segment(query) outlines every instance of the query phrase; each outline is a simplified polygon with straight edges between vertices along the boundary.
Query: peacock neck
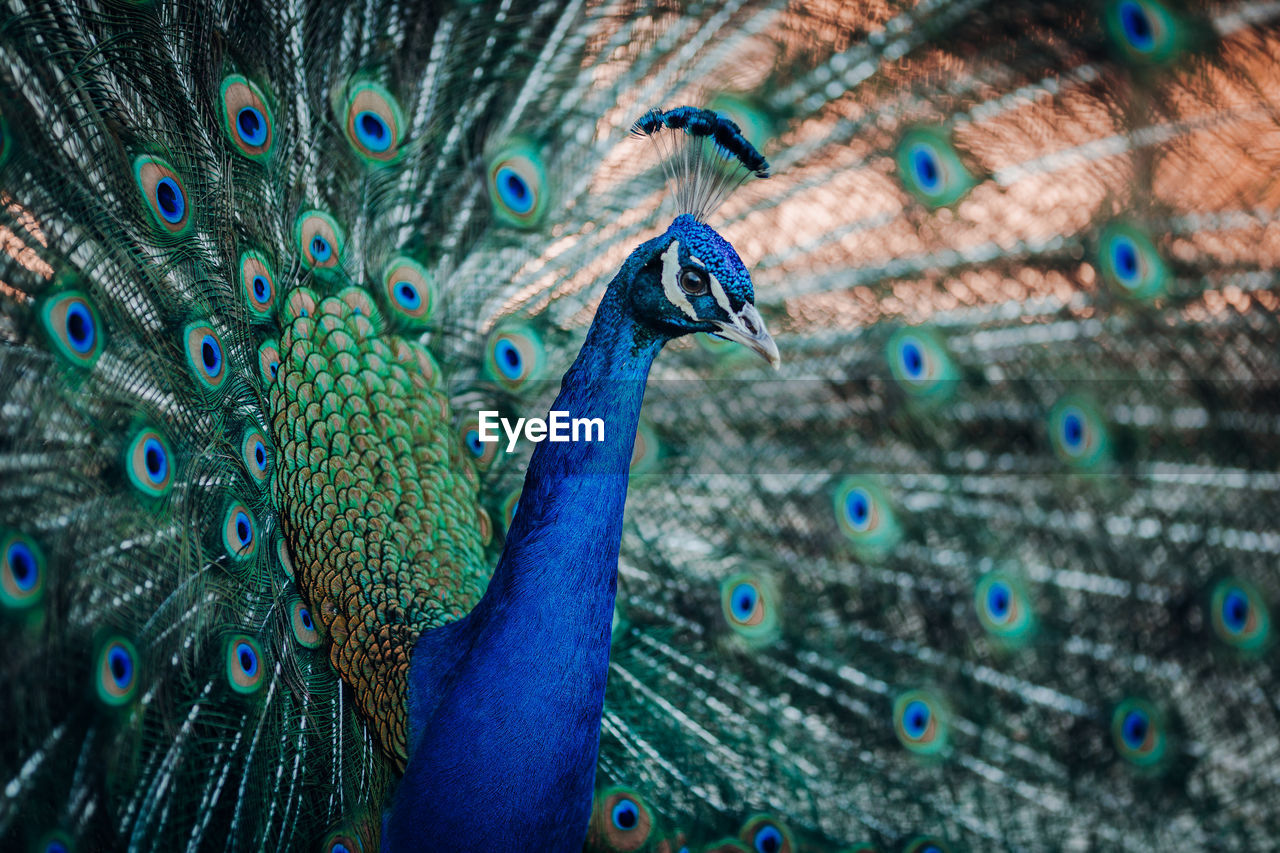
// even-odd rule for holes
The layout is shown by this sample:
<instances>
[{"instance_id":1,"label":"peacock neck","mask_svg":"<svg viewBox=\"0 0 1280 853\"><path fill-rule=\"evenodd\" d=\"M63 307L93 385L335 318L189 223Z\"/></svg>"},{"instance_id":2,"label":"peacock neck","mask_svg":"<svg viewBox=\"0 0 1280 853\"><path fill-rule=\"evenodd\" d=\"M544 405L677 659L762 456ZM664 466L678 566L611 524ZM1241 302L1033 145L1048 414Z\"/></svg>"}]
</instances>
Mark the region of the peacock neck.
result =
<instances>
[{"instance_id":1,"label":"peacock neck","mask_svg":"<svg viewBox=\"0 0 1280 853\"><path fill-rule=\"evenodd\" d=\"M466 839L463 849L580 851L591 804L608 667L618 559L629 468L648 370L666 339L632 320L619 288L609 288L577 359L565 376L553 408L574 418L603 419L603 441L540 442L533 454L504 552L482 600L464 620L422 635L414 651L409 701L412 728L410 760L385 828L384 841L389 850L413 849L418 828L429 824L443 838Z\"/></svg>"},{"instance_id":2,"label":"peacock neck","mask_svg":"<svg viewBox=\"0 0 1280 853\"><path fill-rule=\"evenodd\" d=\"M571 613L581 620L584 594L592 593L591 602L611 614L629 467L649 369L665 340L634 321L624 309L620 295L612 288L603 300L576 362L566 374L551 410L566 412L568 418L598 419L604 423L603 441L541 442L534 451L503 556L489 587L490 594L508 597L531 596L540 603L562 595L577 603Z\"/></svg>"}]
</instances>

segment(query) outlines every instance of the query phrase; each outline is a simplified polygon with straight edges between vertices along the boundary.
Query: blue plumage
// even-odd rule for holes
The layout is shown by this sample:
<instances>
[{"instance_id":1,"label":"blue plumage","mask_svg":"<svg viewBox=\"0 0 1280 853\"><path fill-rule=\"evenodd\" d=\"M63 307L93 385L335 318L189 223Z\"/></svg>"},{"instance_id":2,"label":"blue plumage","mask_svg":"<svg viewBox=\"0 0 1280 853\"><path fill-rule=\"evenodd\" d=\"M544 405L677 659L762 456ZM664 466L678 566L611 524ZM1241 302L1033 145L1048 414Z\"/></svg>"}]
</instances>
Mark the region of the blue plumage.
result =
<instances>
[{"instance_id":1,"label":"blue plumage","mask_svg":"<svg viewBox=\"0 0 1280 853\"><path fill-rule=\"evenodd\" d=\"M650 367L664 345L687 333L733 329L736 316L755 301L750 278L733 248L708 227L683 214L664 233L635 249L607 288L585 340L551 407L572 417L604 420L603 442L544 442L534 451L504 548L484 597L464 619L423 635L414 649L409 696L411 731L409 763L386 819L382 841L392 851L417 849L425 826L435 834L432 849L573 851L579 849L590 816L614 612L623 510L638 421ZM705 273L692 294L678 282L682 270ZM762 324L754 332L754 346L765 350L773 344ZM716 297L704 276L725 282ZM668 298L673 289L685 297L679 305Z\"/></svg>"}]
</instances>

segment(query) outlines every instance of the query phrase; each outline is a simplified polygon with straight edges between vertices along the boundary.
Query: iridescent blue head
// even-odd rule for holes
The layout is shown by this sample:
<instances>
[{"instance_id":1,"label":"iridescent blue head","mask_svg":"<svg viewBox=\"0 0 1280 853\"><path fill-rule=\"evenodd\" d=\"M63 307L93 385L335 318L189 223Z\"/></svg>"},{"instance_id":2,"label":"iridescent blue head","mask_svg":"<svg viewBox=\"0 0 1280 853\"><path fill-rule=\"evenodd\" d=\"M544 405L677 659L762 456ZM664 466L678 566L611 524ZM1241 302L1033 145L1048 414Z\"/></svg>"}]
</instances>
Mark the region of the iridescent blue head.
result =
<instances>
[{"instance_id":1,"label":"iridescent blue head","mask_svg":"<svg viewBox=\"0 0 1280 853\"><path fill-rule=\"evenodd\" d=\"M750 275L735 249L702 220L750 175L768 176L768 164L731 121L712 111L681 107L666 112L652 111L635 123L634 133L653 139L665 156L664 165L675 184L676 199L680 212L664 234L639 246L623 267L622 278L627 279L631 306L638 319L670 338L701 331L743 343L778 367L779 352L756 307ZM669 150L671 144L680 149L678 153Z\"/></svg>"}]
</instances>

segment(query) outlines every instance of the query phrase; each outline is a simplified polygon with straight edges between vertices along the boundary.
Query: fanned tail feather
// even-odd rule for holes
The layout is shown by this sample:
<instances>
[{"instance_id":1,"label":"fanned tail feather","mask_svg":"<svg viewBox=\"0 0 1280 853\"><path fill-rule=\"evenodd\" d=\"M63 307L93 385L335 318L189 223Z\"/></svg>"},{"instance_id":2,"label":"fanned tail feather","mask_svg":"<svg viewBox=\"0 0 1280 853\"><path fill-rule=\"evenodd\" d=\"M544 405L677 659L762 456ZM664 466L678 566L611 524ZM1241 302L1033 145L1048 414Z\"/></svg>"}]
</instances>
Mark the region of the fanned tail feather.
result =
<instances>
[{"instance_id":1,"label":"fanned tail feather","mask_svg":"<svg viewBox=\"0 0 1280 853\"><path fill-rule=\"evenodd\" d=\"M1270 618L1280 594L1277 228L1277 11L1273 4L1123 1L1078 8L971 0L884 5L563 3L127 4L19 3L0 29L0 623L7 630L0 836L36 849L376 849L381 813L403 758L402 696L383 689L405 643L473 603L502 545L528 455L478 441L476 412L543 415L614 270L671 217L662 165L628 131L654 105L713 108L768 157L772 178L748 182L709 217L752 268L758 305L784 354L779 375L711 338L671 346L654 367L633 465L589 849L924 849L1267 848L1279 830L1277 685ZM332 462L356 418L324 395L360 400L381 439L364 473Z\"/></svg>"}]
</instances>

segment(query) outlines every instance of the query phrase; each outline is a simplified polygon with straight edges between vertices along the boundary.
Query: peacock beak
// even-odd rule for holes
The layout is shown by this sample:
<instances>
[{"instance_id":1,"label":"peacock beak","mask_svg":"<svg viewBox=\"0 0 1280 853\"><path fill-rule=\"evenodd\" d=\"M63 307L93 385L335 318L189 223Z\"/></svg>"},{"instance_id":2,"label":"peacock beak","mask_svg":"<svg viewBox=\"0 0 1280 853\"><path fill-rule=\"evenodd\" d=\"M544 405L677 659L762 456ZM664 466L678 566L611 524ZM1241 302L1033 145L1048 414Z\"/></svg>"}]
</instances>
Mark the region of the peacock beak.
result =
<instances>
[{"instance_id":1,"label":"peacock beak","mask_svg":"<svg viewBox=\"0 0 1280 853\"><path fill-rule=\"evenodd\" d=\"M714 321L717 328L715 334L723 338L741 343L768 360L775 370L780 367L780 354L776 343L765 327L764 321L754 305L748 303L727 321Z\"/></svg>"}]
</instances>

